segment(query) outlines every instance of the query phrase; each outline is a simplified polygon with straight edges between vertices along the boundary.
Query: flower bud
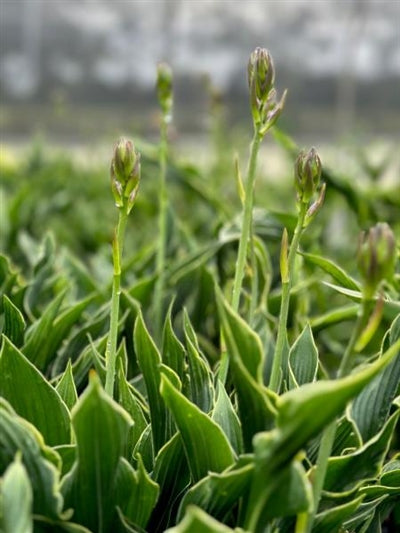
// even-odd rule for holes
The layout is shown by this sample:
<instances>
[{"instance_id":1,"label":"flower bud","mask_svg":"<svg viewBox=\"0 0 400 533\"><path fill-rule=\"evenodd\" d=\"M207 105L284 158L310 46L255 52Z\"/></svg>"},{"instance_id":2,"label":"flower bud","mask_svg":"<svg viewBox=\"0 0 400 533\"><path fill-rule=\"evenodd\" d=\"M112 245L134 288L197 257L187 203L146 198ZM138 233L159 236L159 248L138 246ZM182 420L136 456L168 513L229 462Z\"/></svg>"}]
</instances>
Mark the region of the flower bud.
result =
<instances>
[{"instance_id":1,"label":"flower bud","mask_svg":"<svg viewBox=\"0 0 400 533\"><path fill-rule=\"evenodd\" d=\"M286 96L286 90L278 103L274 87L275 71L273 61L269 52L263 48L256 48L251 55L248 64L248 82L250 93L250 101L253 120L261 136L264 136L267 132L275 123L282 112Z\"/></svg>"},{"instance_id":2,"label":"flower bud","mask_svg":"<svg viewBox=\"0 0 400 533\"><path fill-rule=\"evenodd\" d=\"M301 151L296 160L294 169L295 181L299 202L307 203L311 200L318 188L320 181L322 168L320 159L315 149L311 148L309 152Z\"/></svg>"},{"instance_id":3,"label":"flower bud","mask_svg":"<svg viewBox=\"0 0 400 533\"><path fill-rule=\"evenodd\" d=\"M171 69L168 64L164 63L159 63L157 66L157 80L156 82L157 94L160 105L164 115L168 115L171 113L173 100L172 95L172 73Z\"/></svg>"},{"instance_id":4,"label":"flower bud","mask_svg":"<svg viewBox=\"0 0 400 533\"><path fill-rule=\"evenodd\" d=\"M131 209L138 190L140 176L140 154L136 151L132 142L122 137L117 143L115 147L110 170L112 191L117 207L123 207L127 201L128 213Z\"/></svg>"},{"instance_id":5,"label":"flower bud","mask_svg":"<svg viewBox=\"0 0 400 533\"><path fill-rule=\"evenodd\" d=\"M360 237L357 259L358 268L364 280L364 293L368 298L372 297L377 287L382 280L390 280L394 273L396 254L396 244L394 235L387 223L379 223L370 229L367 233L363 232Z\"/></svg>"},{"instance_id":6,"label":"flower bud","mask_svg":"<svg viewBox=\"0 0 400 533\"><path fill-rule=\"evenodd\" d=\"M266 101L274 83L275 75L274 67L272 58L269 52L264 48L257 47L250 56L248 64L248 82L250 91L253 96L258 102L263 103Z\"/></svg>"},{"instance_id":7,"label":"flower bud","mask_svg":"<svg viewBox=\"0 0 400 533\"><path fill-rule=\"evenodd\" d=\"M115 175L121 184L125 184L134 168L136 160L136 154L134 149L133 144L130 140L126 140L125 138L121 138L117 143L114 150L113 162L112 162Z\"/></svg>"}]
</instances>

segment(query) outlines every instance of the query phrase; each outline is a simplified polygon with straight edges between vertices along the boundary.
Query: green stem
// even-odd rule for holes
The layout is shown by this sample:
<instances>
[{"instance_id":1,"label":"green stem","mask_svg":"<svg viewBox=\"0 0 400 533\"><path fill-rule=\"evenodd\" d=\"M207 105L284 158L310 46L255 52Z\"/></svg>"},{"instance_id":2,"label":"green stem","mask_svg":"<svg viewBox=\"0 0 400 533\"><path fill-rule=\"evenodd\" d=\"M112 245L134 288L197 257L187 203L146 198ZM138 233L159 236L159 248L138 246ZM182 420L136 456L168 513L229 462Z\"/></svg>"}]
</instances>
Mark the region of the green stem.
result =
<instances>
[{"instance_id":1,"label":"green stem","mask_svg":"<svg viewBox=\"0 0 400 533\"><path fill-rule=\"evenodd\" d=\"M161 340L162 332L162 326L163 322L162 318L163 304L163 300L165 288L165 266L167 239L167 218L168 202L166 182L167 167L168 147L167 127L168 125L167 117L163 115L161 123L160 154L159 152L160 162L159 200L159 238L156 262L157 282L155 288L155 332L157 337Z\"/></svg>"},{"instance_id":2,"label":"green stem","mask_svg":"<svg viewBox=\"0 0 400 533\"><path fill-rule=\"evenodd\" d=\"M290 290L293 282L294 274L294 266L295 258L303 229L306 213L308 207L306 203L301 203L296 226L290 246L288 257L288 280L283 280L282 287L281 303L276 346L273 362L269 387L273 391L278 392L280 384L281 370L283 354L287 332L287 322L290 297Z\"/></svg>"},{"instance_id":3,"label":"green stem","mask_svg":"<svg viewBox=\"0 0 400 533\"><path fill-rule=\"evenodd\" d=\"M119 209L119 215L118 224L115 233L113 244L113 278L110 321L110 326L106 349L106 379L105 390L112 398L114 389L117 343L118 329L119 313L121 270L121 261L124 237L128 214L125 206Z\"/></svg>"},{"instance_id":4,"label":"green stem","mask_svg":"<svg viewBox=\"0 0 400 533\"><path fill-rule=\"evenodd\" d=\"M254 188L256 173L257 158L260 144L263 137L260 133L260 128L255 128L250 150L250 157L248 166L245 193L245 198L243 210L243 219L237 259L235 273L232 298L232 308L237 312L239 308L240 297L244 275L247 252L247 248L251 230L252 222L252 216L254 196ZM225 384L227 376L229 364L228 354L225 349L222 350L219 372L219 379Z\"/></svg>"},{"instance_id":5,"label":"green stem","mask_svg":"<svg viewBox=\"0 0 400 533\"><path fill-rule=\"evenodd\" d=\"M257 263L257 259L255 249L254 233L253 226L251 226L250 237L250 256L252 276L251 285L251 297L250 302L248 323L251 325L253 324L254 317L257 305L257 301L259 292L259 284Z\"/></svg>"},{"instance_id":6,"label":"green stem","mask_svg":"<svg viewBox=\"0 0 400 533\"><path fill-rule=\"evenodd\" d=\"M328 465L328 461L331 454L334 442L336 430L336 419L324 429L321 440L316 465L316 469L314 474L313 487L313 509L308 517L307 528L304 533L311 532L313 524L318 508L322 492ZM352 358L356 342L364 326L369 310L369 300L363 299L361 303L354 328L337 373L337 378L343 377L350 372L352 365Z\"/></svg>"},{"instance_id":7,"label":"green stem","mask_svg":"<svg viewBox=\"0 0 400 533\"><path fill-rule=\"evenodd\" d=\"M236 266L232 299L232 307L237 312L239 308L240 297L244 275L248 244L252 222L252 216L254 197L254 188L256 173L256 167L259 148L262 138L259 128L256 128L254 134L251 145L250 157L247 175L245 193L245 201L243 211L243 219Z\"/></svg>"}]
</instances>

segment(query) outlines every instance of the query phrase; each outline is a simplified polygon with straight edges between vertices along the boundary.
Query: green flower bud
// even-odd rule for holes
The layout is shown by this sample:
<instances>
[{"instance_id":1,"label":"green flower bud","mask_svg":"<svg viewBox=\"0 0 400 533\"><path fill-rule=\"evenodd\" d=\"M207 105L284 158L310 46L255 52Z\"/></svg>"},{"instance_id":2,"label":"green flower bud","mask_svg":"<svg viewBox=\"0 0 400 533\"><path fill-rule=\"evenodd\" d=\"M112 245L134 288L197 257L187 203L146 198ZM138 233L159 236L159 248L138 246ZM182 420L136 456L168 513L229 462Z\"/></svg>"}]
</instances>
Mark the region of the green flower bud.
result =
<instances>
[{"instance_id":1,"label":"green flower bud","mask_svg":"<svg viewBox=\"0 0 400 533\"><path fill-rule=\"evenodd\" d=\"M320 159L315 149L311 148L309 152L301 151L296 160L294 170L295 180L295 184L297 191L299 202L307 203L312 199L318 188L320 182L322 167Z\"/></svg>"},{"instance_id":2,"label":"green flower bud","mask_svg":"<svg viewBox=\"0 0 400 533\"><path fill-rule=\"evenodd\" d=\"M254 104L259 106L260 103L265 103L273 86L275 77L275 72L272 58L268 50L264 48L257 47L250 56L248 64L248 82L251 95L254 100Z\"/></svg>"},{"instance_id":3,"label":"green flower bud","mask_svg":"<svg viewBox=\"0 0 400 533\"><path fill-rule=\"evenodd\" d=\"M274 87L275 71L273 61L269 52L263 48L256 48L251 55L248 64L248 82L250 93L250 101L252 114L254 123L259 129L260 135L264 136L267 132L275 123L282 112L286 96L286 90L278 103Z\"/></svg>"},{"instance_id":4,"label":"green flower bud","mask_svg":"<svg viewBox=\"0 0 400 533\"><path fill-rule=\"evenodd\" d=\"M171 69L168 64L164 63L159 63L157 66L157 80L156 82L157 94L160 105L164 115L170 115L172 108L173 101L172 88L172 73Z\"/></svg>"},{"instance_id":5,"label":"green flower bud","mask_svg":"<svg viewBox=\"0 0 400 533\"><path fill-rule=\"evenodd\" d=\"M370 229L367 233L363 232L360 237L357 259L358 269L364 281L364 293L368 298L372 297L380 282L385 279L390 280L394 274L396 255L396 244L394 235L387 223L379 223Z\"/></svg>"},{"instance_id":6,"label":"green flower bud","mask_svg":"<svg viewBox=\"0 0 400 533\"><path fill-rule=\"evenodd\" d=\"M112 192L117 206L122 208L126 203L128 212L131 210L138 190L140 177L140 155L136 150L132 142L122 137L117 143L115 147L110 170Z\"/></svg>"}]
</instances>

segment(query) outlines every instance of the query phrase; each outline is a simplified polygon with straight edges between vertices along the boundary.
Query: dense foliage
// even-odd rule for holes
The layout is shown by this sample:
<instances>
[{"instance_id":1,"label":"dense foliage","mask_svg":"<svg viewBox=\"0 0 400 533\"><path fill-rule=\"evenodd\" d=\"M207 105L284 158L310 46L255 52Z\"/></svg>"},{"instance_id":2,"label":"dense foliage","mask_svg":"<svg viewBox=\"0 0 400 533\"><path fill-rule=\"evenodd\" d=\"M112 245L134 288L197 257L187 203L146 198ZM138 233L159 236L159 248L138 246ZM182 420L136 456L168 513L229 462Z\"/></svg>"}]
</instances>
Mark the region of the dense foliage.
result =
<instances>
[{"instance_id":1,"label":"dense foliage","mask_svg":"<svg viewBox=\"0 0 400 533\"><path fill-rule=\"evenodd\" d=\"M53 156L40 146L12 161L1 160L2 193L0 279L0 325L3 333L0 360L0 418L1 528L6 533L55 531L209 533L236 531L255 532L379 533L400 527L400 444L396 431L400 410L400 280L394 264L398 255L391 229L377 221L387 221L398 236L400 200L397 184L383 188L378 168L364 165L364 176L341 175L320 165L315 151L298 153L294 141L275 128L272 134L295 166L295 183L289 187L265 181L256 184L256 208L248 204L252 217L248 238L243 241L245 268L236 306L232 294L245 218L238 214L254 194L230 159L229 133L221 134L220 115L213 109L215 149L208 169L182 162L168 145L167 130L170 110L170 71L160 66L158 91L165 125L160 148L140 142L135 156L130 142L120 141L112 158L113 202L106 165L82 166L67 156ZM255 136L272 128L284 102L271 99L273 80L269 67L270 57L255 51L250 61L249 80ZM116 201L119 214L129 205L125 242L117 229L111 251ZM110 316L116 318L115 367L110 384ZM364 236L356 263L358 232L375 227ZM140 194L131 195L139 180L138 152L141 156ZM121 280L122 290L118 299L114 288ZM347 221L346 229L335 229L343 218ZM122 279L116 267L122 257ZM264 76L261 84L254 71Z\"/></svg>"}]
</instances>

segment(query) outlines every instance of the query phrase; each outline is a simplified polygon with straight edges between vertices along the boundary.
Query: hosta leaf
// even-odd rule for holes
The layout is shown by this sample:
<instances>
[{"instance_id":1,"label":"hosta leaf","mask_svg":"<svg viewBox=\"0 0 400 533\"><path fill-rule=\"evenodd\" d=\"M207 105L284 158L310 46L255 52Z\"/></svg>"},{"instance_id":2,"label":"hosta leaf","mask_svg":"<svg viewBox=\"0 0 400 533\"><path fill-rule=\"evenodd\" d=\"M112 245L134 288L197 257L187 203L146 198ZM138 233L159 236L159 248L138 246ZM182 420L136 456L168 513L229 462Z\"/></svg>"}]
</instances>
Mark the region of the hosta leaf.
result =
<instances>
[{"instance_id":1,"label":"hosta leaf","mask_svg":"<svg viewBox=\"0 0 400 533\"><path fill-rule=\"evenodd\" d=\"M353 515L355 511L359 508L364 497L362 496L343 504L332 508L316 515L312 531L315 533L336 533L341 530L341 527L346 520Z\"/></svg>"},{"instance_id":2,"label":"hosta leaf","mask_svg":"<svg viewBox=\"0 0 400 533\"><path fill-rule=\"evenodd\" d=\"M35 516L34 529L34 533L52 533L56 531L58 533L92 533L91 531L82 525L71 522L55 520L50 519L46 517L39 516Z\"/></svg>"},{"instance_id":3,"label":"hosta leaf","mask_svg":"<svg viewBox=\"0 0 400 533\"><path fill-rule=\"evenodd\" d=\"M3 334L10 339L15 346L20 347L23 343L24 336L24 332L26 327L25 321L21 312L5 294L3 297L4 319Z\"/></svg>"},{"instance_id":4,"label":"hosta leaf","mask_svg":"<svg viewBox=\"0 0 400 533\"><path fill-rule=\"evenodd\" d=\"M233 311L220 292L217 292L221 318L224 324L224 328L229 334L230 342L228 347L235 346L234 355L237 355L243 363L251 376L257 383L262 384L262 375L264 358L261 341L257 335L239 315ZM228 342L228 338L225 340Z\"/></svg>"},{"instance_id":5,"label":"hosta leaf","mask_svg":"<svg viewBox=\"0 0 400 533\"><path fill-rule=\"evenodd\" d=\"M94 341L91 341L89 345L83 350L75 362L73 363L72 368L74 380L78 393L86 386L90 369L98 367L100 362L97 358L96 353L105 353L108 336L108 334ZM105 373L105 370L103 366L100 373L100 377L104 377Z\"/></svg>"},{"instance_id":6,"label":"hosta leaf","mask_svg":"<svg viewBox=\"0 0 400 533\"><path fill-rule=\"evenodd\" d=\"M154 288L157 278L154 274L150 276L144 276L133 285L127 292L131 298L138 302L145 308L148 306L154 293Z\"/></svg>"},{"instance_id":7,"label":"hosta leaf","mask_svg":"<svg viewBox=\"0 0 400 533\"><path fill-rule=\"evenodd\" d=\"M33 493L33 513L54 518L58 518L61 512L62 500L61 496L57 490L59 479L58 470L50 460L60 459L52 450L46 447L40 434L33 426L15 414L5 400L0 399L0 473L1 475L12 462L17 452L21 452L23 464L28 474Z\"/></svg>"},{"instance_id":8,"label":"hosta leaf","mask_svg":"<svg viewBox=\"0 0 400 533\"><path fill-rule=\"evenodd\" d=\"M74 406L78 399L77 393L73 377L71 361L69 359L66 369L56 387L56 389L62 399L69 409L71 410L73 406Z\"/></svg>"},{"instance_id":9,"label":"hosta leaf","mask_svg":"<svg viewBox=\"0 0 400 533\"><path fill-rule=\"evenodd\" d=\"M25 294L24 307L29 315L33 315L35 312L37 307L40 302L40 297L43 286L51 277L55 258L55 243L53 237L48 233L42 243L42 251L41 256L35 265L33 273L34 275L32 283L29 286Z\"/></svg>"},{"instance_id":10,"label":"hosta leaf","mask_svg":"<svg viewBox=\"0 0 400 533\"><path fill-rule=\"evenodd\" d=\"M159 393L161 378L161 373L160 369L161 361L161 357L155 344L145 326L141 312L140 312L136 321L134 331L134 337L135 347L138 363L143 374L147 392L150 411L154 453L157 453L164 443L172 436L167 434L170 424L168 417L170 416Z\"/></svg>"},{"instance_id":11,"label":"hosta leaf","mask_svg":"<svg viewBox=\"0 0 400 533\"><path fill-rule=\"evenodd\" d=\"M362 487L357 491L361 494L366 495L370 499L378 498L384 496L400 496L400 486L387 486L380 484L376 484L374 485L367 485Z\"/></svg>"},{"instance_id":12,"label":"hosta leaf","mask_svg":"<svg viewBox=\"0 0 400 533\"><path fill-rule=\"evenodd\" d=\"M101 308L94 318L88 321L81 327L76 332L62 349L54 362L52 369L52 377L62 373L69 359L74 363L78 356L88 345L88 338L97 339L102 336L108 334L109 318L109 307Z\"/></svg>"},{"instance_id":13,"label":"hosta leaf","mask_svg":"<svg viewBox=\"0 0 400 533\"><path fill-rule=\"evenodd\" d=\"M224 521L224 518L234 510L238 503L240 498L248 491L254 469L254 463L252 459L244 456L232 467L221 473L211 473L189 489L183 498L179 510L178 520L182 518L189 505L196 505L217 519Z\"/></svg>"},{"instance_id":14,"label":"hosta leaf","mask_svg":"<svg viewBox=\"0 0 400 533\"><path fill-rule=\"evenodd\" d=\"M354 449L359 448L362 444L360 436L354 423L350 418L349 420L347 414L338 421L336 427L335 437L332 449L331 456L339 456L343 454L345 450ZM312 463L316 462L321 439L318 437L313 440L307 448L307 456Z\"/></svg>"},{"instance_id":15,"label":"hosta leaf","mask_svg":"<svg viewBox=\"0 0 400 533\"><path fill-rule=\"evenodd\" d=\"M145 528L149 519L151 513L156 503L159 491L159 486L149 477L139 456L137 461L138 467L136 471L125 458L121 458L118 466L115 483L116 496L116 500L120 509L125 517L137 526Z\"/></svg>"},{"instance_id":16,"label":"hosta leaf","mask_svg":"<svg viewBox=\"0 0 400 533\"><path fill-rule=\"evenodd\" d=\"M360 302L362 298L362 294L360 291L344 288L328 282L323 282L323 284L339 293L344 295L348 297L354 301ZM393 301L385 299L384 302L383 315L386 319L390 320L394 320L400 311L400 303L396 301Z\"/></svg>"},{"instance_id":17,"label":"hosta leaf","mask_svg":"<svg viewBox=\"0 0 400 533\"><path fill-rule=\"evenodd\" d=\"M2 529L3 533L30 533L33 531L32 510L32 489L27 472L21 461L20 454L16 458L6 470L0 486L0 501L2 509Z\"/></svg>"},{"instance_id":18,"label":"hosta leaf","mask_svg":"<svg viewBox=\"0 0 400 533\"><path fill-rule=\"evenodd\" d=\"M63 479L62 490L64 495L66 508L71 507L74 511L73 520L98 533L105 533L109 531L114 517L116 501L116 489L115 482L120 458L125 454L128 432L132 422L128 414L105 393L101 386L97 377L93 373L88 387L73 410L72 417L77 443L77 460L71 472Z\"/></svg>"},{"instance_id":19,"label":"hosta leaf","mask_svg":"<svg viewBox=\"0 0 400 533\"><path fill-rule=\"evenodd\" d=\"M344 521L343 526L346 530L355 531L358 526L363 526L371 520L375 512L379 505L386 500L387 496L384 496L368 502L362 503L348 518Z\"/></svg>"},{"instance_id":20,"label":"hosta leaf","mask_svg":"<svg viewBox=\"0 0 400 533\"><path fill-rule=\"evenodd\" d=\"M234 533L234 530L217 521L209 515L197 507L195 506L189 506L187 510L184 518L180 524L172 528L169 529L164 533Z\"/></svg>"},{"instance_id":21,"label":"hosta leaf","mask_svg":"<svg viewBox=\"0 0 400 533\"><path fill-rule=\"evenodd\" d=\"M56 453L60 456L62 464L61 471L61 476L66 475L72 468L76 460L77 454L77 449L75 444L69 444L67 445L63 445L57 446L53 448Z\"/></svg>"},{"instance_id":22,"label":"hosta leaf","mask_svg":"<svg viewBox=\"0 0 400 533\"><path fill-rule=\"evenodd\" d=\"M186 342L188 361L188 366L190 394L190 399L203 411L208 413L212 407L214 394L212 382L211 370L207 361L200 353L195 333L190 323L187 313L185 311L184 322L185 338Z\"/></svg>"},{"instance_id":23,"label":"hosta leaf","mask_svg":"<svg viewBox=\"0 0 400 533\"><path fill-rule=\"evenodd\" d=\"M382 485L386 485L394 487L400 487L400 459L394 459L385 465L380 476L380 482Z\"/></svg>"},{"instance_id":24,"label":"hosta leaf","mask_svg":"<svg viewBox=\"0 0 400 533\"><path fill-rule=\"evenodd\" d=\"M353 397L385 367L395 357L400 342L391 347L378 361L357 373L341 379L311 383L290 391L279 397L277 401L278 414L277 419L277 428L272 431L259 433L254 437L254 443L258 464L249 498L259 502L248 514L247 524L252 526L258 523L259 516L267 501L275 489L277 477L291 461L295 455L311 438L317 434L343 410L349 400Z\"/></svg>"},{"instance_id":25,"label":"hosta leaf","mask_svg":"<svg viewBox=\"0 0 400 533\"><path fill-rule=\"evenodd\" d=\"M342 287L346 288L351 290L360 291L360 286L356 280L355 280L349 275L340 267L330 260L322 256L312 254L308 253L301 253L302 257L309 263L315 265L319 267L325 272L329 274L336 282L340 283Z\"/></svg>"},{"instance_id":26,"label":"hosta leaf","mask_svg":"<svg viewBox=\"0 0 400 533\"><path fill-rule=\"evenodd\" d=\"M39 365L40 360L47 360L49 355L46 349L48 338L55 319L65 296L65 291L63 291L50 303L41 316L26 333L25 343L22 349L27 358L36 366L41 370L44 370L44 367ZM55 356L57 354L50 354Z\"/></svg>"},{"instance_id":27,"label":"hosta leaf","mask_svg":"<svg viewBox=\"0 0 400 533\"><path fill-rule=\"evenodd\" d=\"M134 423L131 429L128 446L129 450L133 450L143 432L148 424L142 407L140 403L133 393L132 386L127 381L122 368L122 363L120 363L117 373L117 381L119 397L119 403L130 415Z\"/></svg>"},{"instance_id":28,"label":"hosta leaf","mask_svg":"<svg viewBox=\"0 0 400 533\"><path fill-rule=\"evenodd\" d=\"M261 515L261 521L266 521L272 518L280 517L293 516L302 513L308 512L312 506L312 487L306 475L305 469L299 461L293 461L288 468L286 468L281 476L279 476L279 482L268 500L268 503L264 511ZM248 503L251 507L252 502Z\"/></svg>"},{"instance_id":29,"label":"hosta leaf","mask_svg":"<svg viewBox=\"0 0 400 533\"><path fill-rule=\"evenodd\" d=\"M240 422L224 386L220 380L218 384L216 401L212 412L211 417L221 428L223 430L236 454L240 454L243 450L243 445Z\"/></svg>"},{"instance_id":30,"label":"hosta leaf","mask_svg":"<svg viewBox=\"0 0 400 533\"><path fill-rule=\"evenodd\" d=\"M58 348L67 336L70 330L76 323L84 310L93 300L94 296L92 295L68 308L57 317L58 311L65 293L61 293L59 305L52 307L53 303L49 307L38 322L33 331L30 331L29 339L22 349L29 359L41 370L45 370L50 361L55 358Z\"/></svg>"},{"instance_id":31,"label":"hosta leaf","mask_svg":"<svg viewBox=\"0 0 400 533\"><path fill-rule=\"evenodd\" d=\"M152 437L152 429L149 423L140 436L134 448L132 455L133 458L140 455L146 469L146 470L151 471L153 467L154 461L154 453Z\"/></svg>"},{"instance_id":32,"label":"hosta leaf","mask_svg":"<svg viewBox=\"0 0 400 533\"><path fill-rule=\"evenodd\" d=\"M184 448L193 478L197 481L206 475L209 471L214 472L220 472L231 465L234 460L234 455L228 440L220 427L195 405L179 392L163 374L161 380L161 394L166 404L171 411L182 438Z\"/></svg>"},{"instance_id":33,"label":"hosta leaf","mask_svg":"<svg viewBox=\"0 0 400 533\"><path fill-rule=\"evenodd\" d=\"M291 348L289 354L289 366L290 380L293 386L297 386L315 381L318 368L318 351L314 341L311 329L308 324L304 329Z\"/></svg>"},{"instance_id":34,"label":"hosta leaf","mask_svg":"<svg viewBox=\"0 0 400 533\"><path fill-rule=\"evenodd\" d=\"M353 319L357 316L359 305L348 305L341 307L335 308L334 310L330 311L325 314L316 316L310 320L310 325L313 331L316 332L339 323Z\"/></svg>"},{"instance_id":35,"label":"hosta leaf","mask_svg":"<svg viewBox=\"0 0 400 533\"><path fill-rule=\"evenodd\" d=\"M221 245L220 243L210 243L206 246L191 253L171 269L168 275L168 284L172 286L176 285L182 278L195 271L209 260L217 251Z\"/></svg>"},{"instance_id":36,"label":"hosta leaf","mask_svg":"<svg viewBox=\"0 0 400 533\"><path fill-rule=\"evenodd\" d=\"M275 411L267 392L258 380L262 380L262 354L261 344L257 336L241 318L231 308L224 299L221 293L217 290L217 300L226 344L230 359L232 375L238 397L239 411L245 451L252 450L252 439L257 432L271 428L275 419Z\"/></svg>"},{"instance_id":37,"label":"hosta leaf","mask_svg":"<svg viewBox=\"0 0 400 533\"><path fill-rule=\"evenodd\" d=\"M164 325L162 349L162 359L165 364L173 370L178 376L183 383L184 377L184 370L186 365L185 361L186 355L186 350L175 334L173 330L171 318L172 307L170 306Z\"/></svg>"},{"instance_id":38,"label":"hosta leaf","mask_svg":"<svg viewBox=\"0 0 400 533\"><path fill-rule=\"evenodd\" d=\"M397 342L378 360L364 369L347 377L335 380L320 381L315 383L307 384L286 393L279 397L277 401L278 414L277 419L277 429L268 436L269 441L276 443L270 448L274 450L274 459L273 463L274 469L285 463L288 457L293 456L311 438L318 433L332 420L341 413L349 400L356 395L395 357L400 346L400 342ZM266 438L260 434L260 438Z\"/></svg>"},{"instance_id":39,"label":"hosta leaf","mask_svg":"<svg viewBox=\"0 0 400 533\"><path fill-rule=\"evenodd\" d=\"M365 388L354 401L351 407L351 416L355 421L364 441L368 440L380 430L389 415L391 405L398 391L400 380L400 347L398 353L383 371L383 372L372 381ZM389 345L393 345L400 337L400 314L393 323L388 336Z\"/></svg>"},{"instance_id":40,"label":"hosta leaf","mask_svg":"<svg viewBox=\"0 0 400 533\"><path fill-rule=\"evenodd\" d=\"M18 414L36 426L43 436L47 444L51 445L66 444L70 442L71 434L71 425L69 411L57 391L49 384L35 367L7 338L3 336L3 345L0 354L0 394L9 401Z\"/></svg>"},{"instance_id":41,"label":"hosta leaf","mask_svg":"<svg viewBox=\"0 0 400 533\"><path fill-rule=\"evenodd\" d=\"M341 457L333 457L329 459L324 486L324 490L331 492L340 492L353 489L356 483L375 478L379 473L382 467L383 462L389 447L394 428L400 413L400 410L393 414L379 434L374 437L363 446L354 452Z\"/></svg>"},{"instance_id":42,"label":"hosta leaf","mask_svg":"<svg viewBox=\"0 0 400 533\"><path fill-rule=\"evenodd\" d=\"M190 479L190 473L180 434L176 433L160 450L156 458L153 473L153 477L160 487L160 495L149 523L148 530L157 533L164 532L170 520L170 516L174 517L176 516L179 500L178 496L184 491L185 487L189 485Z\"/></svg>"},{"instance_id":43,"label":"hosta leaf","mask_svg":"<svg viewBox=\"0 0 400 533\"><path fill-rule=\"evenodd\" d=\"M245 529L251 531L262 531L263 525L273 518L292 516L302 513L309 512L312 507L312 488L303 466L300 461L295 460L270 476L263 476L266 471L265 466L266 448L269 444L259 438L255 443L255 469L248 500L245 518Z\"/></svg>"}]
</instances>

